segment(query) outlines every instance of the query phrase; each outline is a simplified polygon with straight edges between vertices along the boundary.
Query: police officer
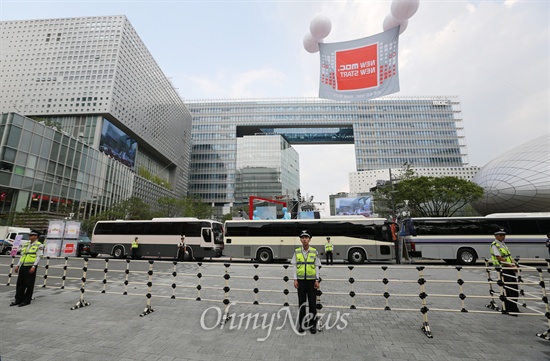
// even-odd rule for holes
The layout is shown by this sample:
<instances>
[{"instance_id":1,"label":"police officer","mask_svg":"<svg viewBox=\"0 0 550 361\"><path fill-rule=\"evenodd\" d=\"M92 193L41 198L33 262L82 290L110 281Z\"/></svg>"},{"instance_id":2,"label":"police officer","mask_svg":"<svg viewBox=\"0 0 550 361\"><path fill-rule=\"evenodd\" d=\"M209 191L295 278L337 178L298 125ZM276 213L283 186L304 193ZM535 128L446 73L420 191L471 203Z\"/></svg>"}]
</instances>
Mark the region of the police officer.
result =
<instances>
[{"instance_id":1,"label":"police officer","mask_svg":"<svg viewBox=\"0 0 550 361\"><path fill-rule=\"evenodd\" d=\"M506 233L504 229L499 229L494 233L495 239L491 244L490 251L493 264L496 267L501 267L503 285L506 295L505 306L506 312L520 312L517 305L513 300L517 302L518 292L516 273L516 267L514 263L509 250L505 243Z\"/></svg>"},{"instance_id":2,"label":"police officer","mask_svg":"<svg viewBox=\"0 0 550 361\"><path fill-rule=\"evenodd\" d=\"M43 253L43 245L38 240L39 234L36 232L31 232L29 236L30 241L21 251L21 256L18 263L13 271L19 274L16 286L16 290L15 301L9 305L23 307L31 303L36 277L36 272L38 264Z\"/></svg>"},{"instance_id":3,"label":"police officer","mask_svg":"<svg viewBox=\"0 0 550 361\"><path fill-rule=\"evenodd\" d=\"M317 321L316 316L316 291L319 287L319 279L320 275L319 270L321 263L315 248L309 246L311 235L304 230L300 235L300 240L303 247L296 248L290 264L293 265L294 281L294 286L297 290L299 302L299 327L298 332L303 334L304 328L309 328L312 334L316 334L316 325ZM304 319L306 315L306 300L307 298L309 309L308 322L304 325Z\"/></svg>"},{"instance_id":4,"label":"police officer","mask_svg":"<svg viewBox=\"0 0 550 361\"><path fill-rule=\"evenodd\" d=\"M132 249L132 253L131 258L133 259L137 259L138 257L138 249L139 245L138 241L138 237L135 237L135 239L131 246Z\"/></svg>"},{"instance_id":5,"label":"police officer","mask_svg":"<svg viewBox=\"0 0 550 361\"><path fill-rule=\"evenodd\" d=\"M180 241L178 245L178 257L179 261L184 261L186 256L187 252L185 244L185 235L182 235L180 239Z\"/></svg>"},{"instance_id":6,"label":"police officer","mask_svg":"<svg viewBox=\"0 0 550 361\"><path fill-rule=\"evenodd\" d=\"M333 249L334 247L330 237L326 237L326 241L327 241L325 245L326 263L328 266L329 262L329 257L330 259L330 265L333 265Z\"/></svg>"}]
</instances>

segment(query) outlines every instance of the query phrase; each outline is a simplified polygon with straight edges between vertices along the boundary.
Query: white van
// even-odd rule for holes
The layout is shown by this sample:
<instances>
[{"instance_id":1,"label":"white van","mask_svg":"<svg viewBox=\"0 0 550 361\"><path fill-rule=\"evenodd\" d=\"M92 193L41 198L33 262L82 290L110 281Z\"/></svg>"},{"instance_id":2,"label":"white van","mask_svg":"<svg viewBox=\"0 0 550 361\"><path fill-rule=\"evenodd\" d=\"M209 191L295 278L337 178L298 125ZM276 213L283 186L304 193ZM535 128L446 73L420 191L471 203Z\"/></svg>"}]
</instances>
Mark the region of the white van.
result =
<instances>
[{"instance_id":1,"label":"white van","mask_svg":"<svg viewBox=\"0 0 550 361\"><path fill-rule=\"evenodd\" d=\"M18 254L21 248L29 242L29 237L31 230L30 228L18 227L2 226L0 229L0 235L2 242L0 242L0 254L9 254L14 246L16 246L16 241L19 240L18 249Z\"/></svg>"}]
</instances>

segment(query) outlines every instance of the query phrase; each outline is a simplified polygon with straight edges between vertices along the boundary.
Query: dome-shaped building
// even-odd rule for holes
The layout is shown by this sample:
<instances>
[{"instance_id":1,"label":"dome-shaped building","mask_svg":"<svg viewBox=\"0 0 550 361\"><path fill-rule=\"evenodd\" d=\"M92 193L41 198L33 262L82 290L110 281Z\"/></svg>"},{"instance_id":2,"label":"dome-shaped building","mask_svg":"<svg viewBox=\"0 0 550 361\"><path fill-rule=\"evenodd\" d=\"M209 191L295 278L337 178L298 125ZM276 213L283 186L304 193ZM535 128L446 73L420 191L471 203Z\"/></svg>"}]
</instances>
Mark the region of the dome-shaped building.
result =
<instances>
[{"instance_id":1,"label":"dome-shaped building","mask_svg":"<svg viewBox=\"0 0 550 361\"><path fill-rule=\"evenodd\" d=\"M501 155L483 166L473 179L475 183L484 188L484 194L481 200L473 204L474 208L483 215L494 213L529 212L550 212L550 133L525 143Z\"/></svg>"}]
</instances>

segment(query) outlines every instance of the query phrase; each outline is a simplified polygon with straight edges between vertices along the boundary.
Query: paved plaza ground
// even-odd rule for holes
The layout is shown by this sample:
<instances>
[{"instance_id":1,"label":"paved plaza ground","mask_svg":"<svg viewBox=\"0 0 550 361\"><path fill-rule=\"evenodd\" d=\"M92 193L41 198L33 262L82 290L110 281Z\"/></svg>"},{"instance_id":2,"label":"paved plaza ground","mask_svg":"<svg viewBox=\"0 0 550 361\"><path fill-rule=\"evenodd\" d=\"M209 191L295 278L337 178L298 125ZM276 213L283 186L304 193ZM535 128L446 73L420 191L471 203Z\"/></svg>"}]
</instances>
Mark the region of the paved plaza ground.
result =
<instances>
[{"instance_id":1,"label":"paved plaza ground","mask_svg":"<svg viewBox=\"0 0 550 361\"><path fill-rule=\"evenodd\" d=\"M503 315L485 307L491 300L487 283L487 272L481 267L458 268L435 264L418 270L419 265L372 264L350 268L343 265L322 268L321 298L323 318L322 331L315 334L296 335L290 322L296 318L297 297L284 264L255 266L251 263L179 263L155 260L152 264L145 260L127 262L118 260L90 259L86 267L85 293L81 293L84 259L74 259L66 260L50 259L48 266L48 277L44 279L46 262L41 262L35 290L35 301L28 307L8 307L15 294L16 276L10 276L12 257L0 257L0 356L2 361L69 360L159 360L164 361L187 360L389 360L550 360L550 341L535 336L549 328L546 317L536 312L544 312L546 305L538 299L525 301L529 307L518 317ZM418 279L424 279L428 322L433 338L427 337L421 329L423 323L421 291ZM526 283L537 284L539 272L524 273ZM82 299L88 306L70 310ZM538 288L526 286L525 290L528 294ZM223 324L225 310L231 317ZM224 298L233 304L225 309ZM549 274L545 269L544 276L548 282ZM464 281L461 287L457 282L458 278ZM139 317L147 310L155 311Z\"/></svg>"}]
</instances>

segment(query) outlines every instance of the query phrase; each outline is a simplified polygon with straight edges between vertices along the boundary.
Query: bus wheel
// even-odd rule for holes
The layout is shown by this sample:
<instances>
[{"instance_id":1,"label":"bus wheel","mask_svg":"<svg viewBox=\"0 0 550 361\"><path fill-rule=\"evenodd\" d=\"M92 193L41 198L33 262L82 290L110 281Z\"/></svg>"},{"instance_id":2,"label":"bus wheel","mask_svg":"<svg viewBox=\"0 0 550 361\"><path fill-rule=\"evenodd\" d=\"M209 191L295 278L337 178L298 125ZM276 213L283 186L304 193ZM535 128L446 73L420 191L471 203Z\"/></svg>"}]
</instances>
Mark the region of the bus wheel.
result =
<instances>
[{"instance_id":1,"label":"bus wheel","mask_svg":"<svg viewBox=\"0 0 550 361\"><path fill-rule=\"evenodd\" d=\"M256 260L262 263L271 263L273 260L273 255L270 249L260 249L257 254Z\"/></svg>"},{"instance_id":2,"label":"bus wheel","mask_svg":"<svg viewBox=\"0 0 550 361\"><path fill-rule=\"evenodd\" d=\"M191 248L187 247L186 248L186 252L184 253L183 260L186 261L191 261L193 260L193 256Z\"/></svg>"},{"instance_id":3,"label":"bus wheel","mask_svg":"<svg viewBox=\"0 0 550 361\"><path fill-rule=\"evenodd\" d=\"M124 251L122 247L120 246L116 246L113 252L113 256L118 259L120 259L124 257Z\"/></svg>"},{"instance_id":4,"label":"bus wheel","mask_svg":"<svg viewBox=\"0 0 550 361\"><path fill-rule=\"evenodd\" d=\"M465 265L470 265L475 264L477 260L477 256L474 250L470 248L464 248L459 250L457 259L460 264Z\"/></svg>"},{"instance_id":5,"label":"bus wheel","mask_svg":"<svg viewBox=\"0 0 550 361\"><path fill-rule=\"evenodd\" d=\"M366 256L363 250L359 249L354 249L349 252L348 259L351 264L361 264L365 262L366 258Z\"/></svg>"}]
</instances>

